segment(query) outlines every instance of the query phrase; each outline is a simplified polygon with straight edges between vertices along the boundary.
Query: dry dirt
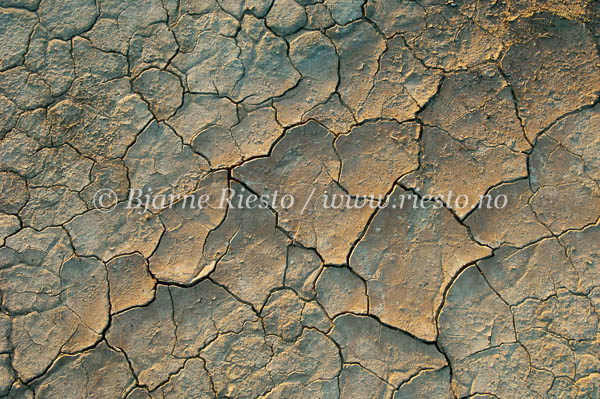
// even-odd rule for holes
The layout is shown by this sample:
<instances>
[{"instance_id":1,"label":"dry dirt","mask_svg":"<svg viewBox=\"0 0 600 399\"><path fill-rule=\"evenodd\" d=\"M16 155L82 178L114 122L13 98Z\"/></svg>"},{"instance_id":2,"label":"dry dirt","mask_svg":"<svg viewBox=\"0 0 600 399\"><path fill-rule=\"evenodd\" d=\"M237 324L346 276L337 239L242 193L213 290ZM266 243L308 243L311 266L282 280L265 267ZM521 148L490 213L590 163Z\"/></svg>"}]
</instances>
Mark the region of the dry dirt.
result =
<instances>
[{"instance_id":1,"label":"dry dirt","mask_svg":"<svg viewBox=\"0 0 600 399\"><path fill-rule=\"evenodd\" d=\"M600 398L600 1L587 0L0 0L0 396L9 398L450 399ZM206 195L205 207L140 201L151 190L152 199ZM502 199L505 206L478 206L480 196ZM234 190L237 202L221 201L227 189ZM336 206L326 206L330 198L346 198Z\"/></svg>"}]
</instances>

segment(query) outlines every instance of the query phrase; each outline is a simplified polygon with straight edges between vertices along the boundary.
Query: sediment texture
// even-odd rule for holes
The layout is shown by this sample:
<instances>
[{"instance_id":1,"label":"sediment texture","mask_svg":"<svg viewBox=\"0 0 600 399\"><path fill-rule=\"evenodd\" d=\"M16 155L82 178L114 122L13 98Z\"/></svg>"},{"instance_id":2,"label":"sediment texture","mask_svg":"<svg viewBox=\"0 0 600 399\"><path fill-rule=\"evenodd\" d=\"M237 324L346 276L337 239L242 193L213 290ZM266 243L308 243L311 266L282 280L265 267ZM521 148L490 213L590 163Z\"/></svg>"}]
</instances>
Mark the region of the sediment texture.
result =
<instances>
[{"instance_id":1,"label":"sediment texture","mask_svg":"<svg viewBox=\"0 0 600 399\"><path fill-rule=\"evenodd\" d=\"M298 398L303 399L426 398L600 398L600 2L592 0L479 1L455 0L0 0L0 396L12 398ZM138 209L127 206L131 189L166 197L207 196L206 206L193 208L180 201L167 208L156 201ZM244 203L256 196L294 198L291 206L238 207L218 200L228 188ZM477 207L480 196L506 198L505 207ZM396 206L400 195L429 206ZM322 204L335 195L350 199L330 208ZM112 194L111 203L98 204L99 192ZM461 202L437 199L451 191ZM387 207L370 206L378 199L395 204Z\"/></svg>"}]
</instances>

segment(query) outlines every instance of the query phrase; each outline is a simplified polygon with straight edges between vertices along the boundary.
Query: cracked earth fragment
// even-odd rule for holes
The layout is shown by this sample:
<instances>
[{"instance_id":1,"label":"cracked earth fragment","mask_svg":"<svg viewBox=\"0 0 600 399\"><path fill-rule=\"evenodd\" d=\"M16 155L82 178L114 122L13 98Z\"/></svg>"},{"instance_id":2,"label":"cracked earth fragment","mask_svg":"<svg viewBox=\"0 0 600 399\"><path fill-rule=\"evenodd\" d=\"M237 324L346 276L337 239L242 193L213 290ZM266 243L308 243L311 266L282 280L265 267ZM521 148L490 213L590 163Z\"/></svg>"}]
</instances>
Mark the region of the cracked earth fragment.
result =
<instances>
[{"instance_id":1,"label":"cracked earth fragment","mask_svg":"<svg viewBox=\"0 0 600 399\"><path fill-rule=\"evenodd\" d=\"M569 228L579 229L597 220L600 215L600 193L598 184L600 177L600 161L597 150L599 141L582 139L589 129L594 129L599 120L598 115L599 106L595 106L563 119L539 138L529 160L531 186L534 193L530 201L532 208L539 218L553 233L558 234ZM576 209L585 209L585 212L577 212Z\"/></svg>"},{"instance_id":2,"label":"cracked earth fragment","mask_svg":"<svg viewBox=\"0 0 600 399\"><path fill-rule=\"evenodd\" d=\"M587 366L590 354L597 349L598 331L598 317L590 295L589 282L582 279L559 239L549 238L521 249L502 246L493 258L487 259L463 272L450 290L440 317L441 334L440 344L456 367L453 383L459 392L490 392L502 397L543 397L551 388L562 392L572 391L575 397L584 397L589 376L594 375L596 368ZM469 307L470 302L489 303L474 315ZM464 351L463 339L473 340L469 351ZM513 376L510 384L503 384L505 372ZM496 375L489 374L490 366L500 371ZM462 289L466 284L471 290ZM488 377L476 377L482 373Z\"/></svg>"},{"instance_id":3,"label":"cracked earth fragment","mask_svg":"<svg viewBox=\"0 0 600 399\"><path fill-rule=\"evenodd\" d=\"M135 382L124 355L111 349L103 342L93 349L78 355L61 356L44 377L36 381L34 385L37 392L44 397L104 398L109 397L117 397Z\"/></svg>"},{"instance_id":4,"label":"cracked earth fragment","mask_svg":"<svg viewBox=\"0 0 600 399\"><path fill-rule=\"evenodd\" d=\"M440 369L446 365L446 361L433 344L428 344L418 340L401 331L382 325L370 317L348 314L337 317L334 321L335 326L329 335L341 346L341 352L345 362L357 364L393 386L397 386L424 369Z\"/></svg>"},{"instance_id":5,"label":"cracked earth fragment","mask_svg":"<svg viewBox=\"0 0 600 399\"><path fill-rule=\"evenodd\" d=\"M243 300L252 304L256 309L260 308L265 301L270 290L283 284L286 261L286 248L290 241L282 231L277 228L276 216L271 210L264 208L249 209L230 208L224 221L208 238L205 248L215 258L219 258L211 277L215 281L225 286L234 294ZM241 193L245 197L249 195L247 191L242 192L243 186L233 183L231 189L235 192Z\"/></svg>"},{"instance_id":6,"label":"cracked earth fragment","mask_svg":"<svg viewBox=\"0 0 600 399\"><path fill-rule=\"evenodd\" d=\"M311 121L305 124L287 131L284 138L276 144L269 157L251 161L234 170L234 175L260 195L267 195L272 198L277 191L280 198L286 194L294 198L292 206L279 212L278 224L306 247L316 248L327 264L344 264L351 245L355 241L373 210L366 206L359 209L343 206L338 209L326 209L322 206L325 195L344 194L336 181L340 167L340 162L333 148L333 135L316 122Z\"/></svg>"},{"instance_id":7,"label":"cracked earth fragment","mask_svg":"<svg viewBox=\"0 0 600 399\"><path fill-rule=\"evenodd\" d=\"M68 238L64 230L58 227L52 227L39 232L29 229L25 229L6 240L6 246L3 250L3 267L0 271L2 275L0 288L3 293L3 308L12 318L12 330L9 338L14 346L13 367L26 382L44 373L59 353L73 353L89 347L101 339L101 335L109 320L108 286L105 265L96 258L82 258L74 257Z\"/></svg>"},{"instance_id":8,"label":"cracked earth fragment","mask_svg":"<svg viewBox=\"0 0 600 399\"><path fill-rule=\"evenodd\" d=\"M514 21L517 41L507 52L502 59L501 66L509 81L513 86L528 137L532 141L540 131L548 126L559 117L586 105L593 104L597 97L597 92L600 88L600 75L597 69L600 61L591 36L583 24L575 21L570 21L547 13L543 13L521 20ZM527 32L523 37L519 37L523 31Z\"/></svg>"},{"instance_id":9,"label":"cracked earth fragment","mask_svg":"<svg viewBox=\"0 0 600 399\"><path fill-rule=\"evenodd\" d=\"M593 0L480 1L454 0L0 0L0 396L10 398L80 398L440 399L600 398L600 161L598 101L600 86L600 6Z\"/></svg>"},{"instance_id":10,"label":"cracked earth fragment","mask_svg":"<svg viewBox=\"0 0 600 399\"><path fill-rule=\"evenodd\" d=\"M225 216L226 210L219 208L219 197L227 187L226 172L215 172L200 181L196 190L179 199L175 205L161 212L159 216L165 230L155 251L149 259L150 270L155 277L164 282L173 282L181 284L190 284L206 276L215 269L216 263L224 254L225 250L220 252L207 245L207 241L210 235L221 223ZM194 202L193 198L201 198L206 195L208 200L201 204ZM171 250L174 246L179 249L174 255Z\"/></svg>"},{"instance_id":11,"label":"cracked earth fragment","mask_svg":"<svg viewBox=\"0 0 600 399\"><path fill-rule=\"evenodd\" d=\"M379 211L369 226L365 235L358 244L350 256L350 267L366 281L370 304L369 312L379 317L383 322L408 332L425 340L436 341L435 315L443 300L444 289L463 266L489 255L491 251L485 247L477 244L470 239L467 230L457 222L447 209L437 206L432 202L425 208L414 209L398 202ZM412 194L396 186L390 198L397 198Z\"/></svg>"}]
</instances>

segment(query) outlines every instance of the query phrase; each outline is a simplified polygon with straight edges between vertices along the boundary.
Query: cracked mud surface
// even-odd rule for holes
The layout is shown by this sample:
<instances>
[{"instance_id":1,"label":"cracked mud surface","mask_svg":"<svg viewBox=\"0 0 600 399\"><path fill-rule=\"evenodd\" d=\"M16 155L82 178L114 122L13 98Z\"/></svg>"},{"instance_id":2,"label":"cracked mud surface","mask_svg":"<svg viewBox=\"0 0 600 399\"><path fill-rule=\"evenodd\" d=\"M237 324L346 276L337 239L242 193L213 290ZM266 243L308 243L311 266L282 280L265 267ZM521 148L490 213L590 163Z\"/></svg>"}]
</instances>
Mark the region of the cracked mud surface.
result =
<instances>
[{"instance_id":1,"label":"cracked mud surface","mask_svg":"<svg viewBox=\"0 0 600 399\"><path fill-rule=\"evenodd\" d=\"M600 2L593 0L477 1L453 0L0 0L0 398L220 398L303 399L600 398ZM206 206L193 208L180 201L167 208L155 203L141 209L128 207L131 190L151 191L156 196L207 195ZM221 193L230 188L245 204L257 196L287 195L295 199L293 206L240 207L218 201ZM323 206L320 199L335 195L369 203L409 196L429 206ZM505 197L506 207L476 207L480 196ZM97 206L98 192L114 193L114 207ZM433 198L450 192L464 199L464 206Z\"/></svg>"}]
</instances>

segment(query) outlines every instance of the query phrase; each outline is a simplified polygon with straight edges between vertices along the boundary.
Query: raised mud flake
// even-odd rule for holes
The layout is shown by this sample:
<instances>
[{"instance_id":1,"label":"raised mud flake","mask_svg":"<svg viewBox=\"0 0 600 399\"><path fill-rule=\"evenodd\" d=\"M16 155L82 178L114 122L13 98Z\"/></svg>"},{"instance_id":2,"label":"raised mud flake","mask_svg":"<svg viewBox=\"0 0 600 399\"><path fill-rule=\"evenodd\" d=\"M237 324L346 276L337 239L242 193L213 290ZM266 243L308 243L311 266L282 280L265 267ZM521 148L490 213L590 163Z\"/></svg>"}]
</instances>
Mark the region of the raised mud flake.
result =
<instances>
[{"instance_id":1,"label":"raised mud flake","mask_svg":"<svg viewBox=\"0 0 600 399\"><path fill-rule=\"evenodd\" d=\"M153 121L136 139L135 143L129 148L124 158L125 164L129 171L128 175L131 182L131 189L144 194L151 193L153 197L166 196L168 205L170 196L177 198L182 197L196 188L198 181L207 173L209 168L205 159L193 152L190 146L185 145L182 141L168 125ZM155 204L153 200L149 207L151 211L160 209L166 204Z\"/></svg>"},{"instance_id":2,"label":"raised mud flake","mask_svg":"<svg viewBox=\"0 0 600 399\"><path fill-rule=\"evenodd\" d=\"M358 237L373 210L368 204L359 209L342 204L340 208L326 209L323 202L332 197L342 198L345 194L335 181L339 171L339 160L332 146L334 136L328 133L324 127L312 120L304 125L288 130L284 137L273 149L270 158L253 160L233 170L233 174L260 195L266 195L272 200L276 191L278 202L285 194L294 198L294 203L287 209L279 209L278 224L293 235L303 246L315 248L327 264L343 264L353 243ZM282 208L279 203L274 208Z\"/></svg>"},{"instance_id":3,"label":"raised mud flake","mask_svg":"<svg viewBox=\"0 0 600 399\"><path fill-rule=\"evenodd\" d=\"M54 37L67 40L91 28L98 15L98 10L94 0L80 0L65 2L58 0L42 0L37 11L41 23L50 33Z\"/></svg>"},{"instance_id":4,"label":"raised mud flake","mask_svg":"<svg viewBox=\"0 0 600 399\"><path fill-rule=\"evenodd\" d=\"M25 205L28 200L29 196L27 185L25 180L16 174L8 172L0 172L0 211L10 214L16 214Z\"/></svg>"},{"instance_id":5,"label":"raised mud flake","mask_svg":"<svg viewBox=\"0 0 600 399\"><path fill-rule=\"evenodd\" d=\"M175 115L168 120L168 124L182 137L185 144L191 144L192 140L198 133L211 126L219 126L226 129L238 124L237 107L233 102L225 98L220 98L213 95L186 94L183 99L183 104L177 111Z\"/></svg>"},{"instance_id":6,"label":"raised mud flake","mask_svg":"<svg viewBox=\"0 0 600 399\"><path fill-rule=\"evenodd\" d=\"M542 237L551 235L548 229L538 221L529 201L533 194L531 190L527 179L522 179L515 182L503 184L490 190L487 195L477 209L465 219L465 223L470 229L475 239L481 243L496 248L504 244L520 247L527 245ZM506 206L502 208L495 206L494 200L498 206L506 202Z\"/></svg>"},{"instance_id":7,"label":"raised mud flake","mask_svg":"<svg viewBox=\"0 0 600 399\"><path fill-rule=\"evenodd\" d=\"M5 214L0 212L0 247L4 245L5 239L19 230L21 226L21 222L16 216L12 215Z\"/></svg>"},{"instance_id":8,"label":"raised mud flake","mask_svg":"<svg viewBox=\"0 0 600 399\"><path fill-rule=\"evenodd\" d=\"M130 42L128 56L130 73L135 77L145 70L152 67L163 69L175 55L178 49L177 43L173 34L164 23L158 23L135 33Z\"/></svg>"},{"instance_id":9,"label":"raised mud flake","mask_svg":"<svg viewBox=\"0 0 600 399\"><path fill-rule=\"evenodd\" d=\"M290 240L277 227L275 214L270 210L264 207L240 208L234 206L229 207L225 221L208 238L204 248L205 252L218 261L214 270L211 274L211 279L224 286L239 298L250 303L258 309L263 305L268 296L270 290L282 286L286 265L286 250ZM247 199L250 194L238 184L232 184L231 189L239 196Z\"/></svg>"},{"instance_id":10,"label":"raised mud flake","mask_svg":"<svg viewBox=\"0 0 600 399\"><path fill-rule=\"evenodd\" d=\"M141 95L142 98L150 104L150 109L154 116L160 121L166 120L175 114L176 110L182 105L183 99L183 89L177 76L169 72L152 68L145 71L137 78L133 82L133 90Z\"/></svg>"},{"instance_id":11,"label":"raised mud flake","mask_svg":"<svg viewBox=\"0 0 600 399\"><path fill-rule=\"evenodd\" d=\"M95 209L76 217L64 226L73 240L73 244L78 254L86 256L95 256L107 261L118 255L128 254L138 251L145 257L150 256L156 247L164 229L158 218L133 207L127 209L127 202L120 202L111 212Z\"/></svg>"},{"instance_id":12,"label":"raised mud flake","mask_svg":"<svg viewBox=\"0 0 600 399\"><path fill-rule=\"evenodd\" d=\"M157 279L164 282L173 282L181 284L190 284L206 276L214 270L217 261L224 253L212 251L206 247L206 242L212 231L218 227L225 217L226 211L225 206L221 204L221 199L228 187L227 182L227 173L223 171L210 174L200 181L196 190L178 200L175 205L161 212L159 216L165 231L156 250L149 259L150 270Z\"/></svg>"},{"instance_id":13,"label":"raised mud flake","mask_svg":"<svg viewBox=\"0 0 600 399\"><path fill-rule=\"evenodd\" d=\"M305 29L310 30L320 30L322 31L333 26L335 24L326 5L324 4L318 3L316 4L312 4L305 7L307 17L307 21Z\"/></svg>"},{"instance_id":14,"label":"raised mud flake","mask_svg":"<svg viewBox=\"0 0 600 399\"><path fill-rule=\"evenodd\" d=\"M258 18L264 17L267 13L273 2L273 0L246 0L246 9L252 13L252 14Z\"/></svg>"},{"instance_id":15,"label":"raised mud flake","mask_svg":"<svg viewBox=\"0 0 600 399\"><path fill-rule=\"evenodd\" d=\"M327 0L325 3L330 11L333 20L339 25L345 25L363 17L363 5L366 0Z\"/></svg>"},{"instance_id":16,"label":"raised mud flake","mask_svg":"<svg viewBox=\"0 0 600 399\"><path fill-rule=\"evenodd\" d=\"M284 285L291 288L300 295L303 299L310 299L314 298L316 294L315 287L315 282L321 271L323 265L318 255L314 250L306 249L296 246L289 246L287 254L287 264Z\"/></svg>"},{"instance_id":17,"label":"raised mud flake","mask_svg":"<svg viewBox=\"0 0 600 399\"><path fill-rule=\"evenodd\" d=\"M480 202L480 196L484 196L489 188L499 183L516 179L527 176L527 157L525 153L517 153L505 147L489 147L486 143L473 140L460 141L442 129L424 126L422 137L422 149L420 157L420 169L406 176L400 181L407 186L416 188L419 193L433 197L437 196L462 219Z\"/></svg>"},{"instance_id":18,"label":"raised mud flake","mask_svg":"<svg viewBox=\"0 0 600 399\"><path fill-rule=\"evenodd\" d=\"M12 386L8 395L7 394L7 398L14 399L22 399L20 398L29 399L34 399L34 394L30 387L18 381L16 381Z\"/></svg>"},{"instance_id":19,"label":"raised mud flake","mask_svg":"<svg viewBox=\"0 0 600 399\"><path fill-rule=\"evenodd\" d=\"M444 290L461 267L489 255L491 250L472 241L464 227L459 224L447 209L431 201L414 207L409 192L396 188L391 195L391 199L386 208L379 211L369 226L365 235L350 256L350 267L366 281L370 303L370 312L380 318L383 322L411 333L420 338L431 341L436 340L435 317L438 307L442 304Z\"/></svg>"},{"instance_id":20,"label":"raised mud flake","mask_svg":"<svg viewBox=\"0 0 600 399\"><path fill-rule=\"evenodd\" d=\"M0 70L5 70L21 63L26 52L27 52L30 36L37 22L35 14L25 10L1 8L0 13L0 24L3 28L0 35L3 45L0 51Z\"/></svg>"},{"instance_id":21,"label":"raised mud flake","mask_svg":"<svg viewBox=\"0 0 600 399\"><path fill-rule=\"evenodd\" d=\"M139 306L146 304L153 300L154 294L155 283L148 271L148 266L146 260L139 254L133 254L116 257L106 264L110 293L111 312L114 314L130 307Z\"/></svg>"},{"instance_id":22,"label":"raised mud flake","mask_svg":"<svg viewBox=\"0 0 600 399\"><path fill-rule=\"evenodd\" d=\"M302 28L306 24L307 18L304 8L294 0L273 0L273 4L266 17L266 24L274 33L280 36L288 35L296 32Z\"/></svg>"},{"instance_id":23,"label":"raised mud flake","mask_svg":"<svg viewBox=\"0 0 600 399\"><path fill-rule=\"evenodd\" d=\"M270 98L282 95L287 90L293 87L300 78L299 74L294 68L287 56L287 46L283 39L276 36L267 29L264 22L246 14L242 22L242 26L237 38L237 43L241 51L240 57L245 73L243 77L237 82L232 92L232 98L236 101L243 101L248 104L259 104Z\"/></svg>"},{"instance_id":24,"label":"raised mud flake","mask_svg":"<svg viewBox=\"0 0 600 399\"><path fill-rule=\"evenodd\" d=\"M380 121L376 122L368 122L352 129L349 134L339 136L334 143L342 161L342 167L340 177L340 184L349 191L350 195L383 197L391 188L395 181L401 176L418 168L418 158L419 148L417 142L420 130L419 124L411 122L402 124L392 121Z\"/></svg>"},{"instance_id":25,"label":"raised mud flake","mask_svg":"<svg viewBox=\"0 0 600 399\"><path fill-rule=\"evenodd\" d=\"M311 119L318 121L330 131L336 135L349 132L352 126L356 124L354 117L346 105L342 104L339 94L335 93L324 103L316 106L306 113L302 118L302 122L305 122Z\"/></svg>"},{"instance_id":26,"label":"raised mud flake","mask_svg":"<svg viewBox=\"0 0 600 399\"><path fill-rule=\"evenodd\" d=\"M516 35L531 31L510 47L501 62L501 66L513 88L518 101L519 111L524 122L527 135L531 141L545 128L562 115L594 102L600 89L600 70L598 65L600 61L593 38L582 23L567 20L545 12L523 20L514 22Z\"/></svg>"},{"instance_id":27,"label":"raised mud flake","mask_svg":"<svg viewBox=\"0 0 600 399\"><path fill-rule=\"evenodd\" d=\"M53 147L65 144L70 139L83 128L82 123L85 114L83 105L75 102L68 98L52 105L46 110L39 109L31 112L27 112L21 117L17 126L18 129L26 132L43 146Z\"/></svg>"},{"instance_id":28,"label":"raised mud flake","mask_svg":"<svg viewBox=\"0 0 600 399\"><path fill-rule=\"evenodd\" d=\"M240 121L231 128L217 125L209 127L197 134L192 141L192 146L196 152L201 154L209 160L212 168L227 167L235 166L248 159L254 157L267 155L276 139L280 137L283 131L276 118L276 112L270 105L247 112L240 112Z\"/></svg>"},{"instance_id":29,"label":"raised mud flake","mask_svg":"<svg viewBox=\"0 0 600 399\"><path fill-rule=\"evenodd\" d=\"M335 48L329 39L320 32L313 31L301 33L290 42L290 59L302 77L297 86L285 93L283 97L276 99L273 104L277 111L277 119L285 126L300 122L306 113L316 106L325 102L335 90L338 82L338 59Z\"/></svg>"},{"instance_id":30,"label":"raised mud flake","mask_svg":"<svg viewBox=\"0 0 600 399\"><path fill-rule=\"evenodd\" d=\"M42 397L95 398L99 399L109 397L121 397L126 390L135 382L124 355L109 348L103 341L95 348L82 354L69 356L61 356L58 360L43 377L35 381L34 386L37 394Z\"/></svg>"},{"instance_id":31,"label":"raised mud flake","mask_svg":"<svg viewBox=\"0 0 600 399\"><path fill-rule=\"evenodd\" d=\"M57 39L50 39L46 31L38 25L35 30L31 38L31 43L26 55L25 64L31 72L35 72L47 83L54 97L58 97L68 89L75 76L74 61L71 52L71 42Z\"/></svg>"},{"instance_id":32,"label":"raised mud flake","mask_svg":"<svg viewBox=\"0 0 600 399\"><path fill-rule=\"evenodd\" d=\"M343 358L345 363L356 363L393 386L397 386L401 382L406 380L420 371L426 369L440 369L446 365L446 361L433 344L426 344L400 331L384 326L371 317L347 314L337 317L334 321L335 326L329 335L341 348Z\"/></svg>"},{"instance_id":33,"label":"raised mud flake","mask_svg":"<svg viewBox=\"0 0 600 399\"><path fill-rule=\"evenodd\" d=\"M368 301L365 284L359 277L346 267L326 267L321 273L316 283L317 300L323 307L329 316L332 318L339 314L348 312L355 313L367 313L368 307Z\"/></svg>"},{"instance_id":34,"label":"raised mud flake","mask_svg":"<svg viewBox=\"0 0 600 399\"><path fill-rule=\"evenodd\" d=\"M372 19L388 40L397 34L400 33L408 37L414 38L416 32L423 32L426 28L426 10L419 2L403 0L382 1L374 0L367 0L365 9L367 18Z\"/></svg>"}]
</instances>

